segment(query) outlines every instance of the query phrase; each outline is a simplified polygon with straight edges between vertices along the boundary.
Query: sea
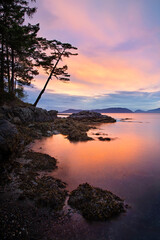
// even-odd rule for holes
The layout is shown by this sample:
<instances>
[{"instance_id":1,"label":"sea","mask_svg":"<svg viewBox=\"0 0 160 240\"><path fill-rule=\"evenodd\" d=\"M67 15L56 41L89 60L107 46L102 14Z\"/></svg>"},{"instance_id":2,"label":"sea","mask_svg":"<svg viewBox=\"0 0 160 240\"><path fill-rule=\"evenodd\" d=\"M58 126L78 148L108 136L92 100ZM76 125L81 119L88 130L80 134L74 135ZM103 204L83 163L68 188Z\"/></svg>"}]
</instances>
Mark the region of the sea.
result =
<instances>
[{"instance_id":1,"label":"sea","mask_svg":"<svg viewBox=\"0 0 160 240\"><path fill-rule=\"evenodd\" d=\"M65 235L63 239L91 240L160 240L160 114L156 113L107 113L118 121L114 123L105 123L97 125L97 129L90 129L88 133L94 140L85 142L72 143L64 136L60 134L38 140L31 146L33 150L49 154L58 160L58 169L52 172L51 175L67 183L67 189L71 191L79 186L78 185L87 182L93 186L108 190L125 200L125 203L129 205L129 209L124 213L117 217L104 222L88 222L79 214L75 213L71 219L72 229L72 233L69 238ZM99 141L99 136L111 138L111 141ZM65 223L62 227L65 228Z\"/></svg>"}]
</instances>

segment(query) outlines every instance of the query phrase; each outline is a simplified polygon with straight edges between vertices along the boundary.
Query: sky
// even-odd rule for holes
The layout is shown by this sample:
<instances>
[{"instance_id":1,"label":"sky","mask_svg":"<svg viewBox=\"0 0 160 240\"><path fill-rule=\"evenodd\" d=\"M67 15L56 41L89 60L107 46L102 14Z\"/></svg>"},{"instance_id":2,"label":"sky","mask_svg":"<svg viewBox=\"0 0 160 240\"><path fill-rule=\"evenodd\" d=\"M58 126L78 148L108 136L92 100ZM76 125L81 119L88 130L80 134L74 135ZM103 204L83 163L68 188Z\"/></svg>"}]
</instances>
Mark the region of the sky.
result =
<instances>
[{"instance_id":1,"label":"sky","mask_svg":"<svg viewBox=\"0 0 160 240\"><path fill-rule=\"evenodd\" d=\"M160 9L160 0L58 0L37 0L36 4L37 8L37 12L30 21L32 23L40 23L40 35L49 39L56 39L62 42L67 42L78 48L78 56L73 56L63 62L68 65L68 70L71 77L70 83L64 83L53 78L48 85L46 91L37 106L49 109L55 109L61 111L69 108L84 109L104 108L113 107L124 107L132 109L130 110L142 109L146 110L160 107ZM45 83L47 77L46 73L42 72L36 78L31 87L26 88L28 96L27 101L33 103Z\"/></svg>"}]
</instances>

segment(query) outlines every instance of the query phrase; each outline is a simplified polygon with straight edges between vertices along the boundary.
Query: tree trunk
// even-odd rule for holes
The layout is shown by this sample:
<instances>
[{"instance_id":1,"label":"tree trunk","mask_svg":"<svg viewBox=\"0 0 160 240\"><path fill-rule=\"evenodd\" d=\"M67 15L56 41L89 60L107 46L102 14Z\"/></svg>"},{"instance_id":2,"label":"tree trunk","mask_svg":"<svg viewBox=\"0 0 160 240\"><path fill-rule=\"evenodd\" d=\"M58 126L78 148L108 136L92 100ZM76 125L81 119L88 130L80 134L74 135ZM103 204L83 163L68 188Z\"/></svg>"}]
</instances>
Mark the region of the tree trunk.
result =
<instances>
[{"instance_id":1,"label":"tree trunk","mask_svg":"<svg viewBox=\"0 0 160 240\"><path fill-rule=\"evenodd\" d=\"M12 54L11 52L12 58L12 71L11 84L11 93L14 94L14 75L15 71L14 66L15 65L14 62L14 51L12 48Z\"/></svg>"},{"instance_id":2,"label":"tree trunk","mask_svg":"<svg viewBox=\"0 0 160 240\"><path fill-rule=\"evenodd\" d=\"M60 54L60 55L57 61L50 74L42 90L36 100L34 104L32 105L35 106L36 106L39 101L47 86L56 68L60 60L62 55L63 55L64 51Z\"/></svg>"},{"instance_id":3,"label":"tree trunk","mask_svg":"<svg viewBox=\"0 0 160 240\"><path fill-rule=\"evenodd\" d=\"M4 90L4 42L3 35L2 35L1 50L1 69L0 84L0 93L3 94Z\"/></svg>"},{"instance_id":4,"label":"tree trunk","mask_svg":"<svg viewBox=\"0 0 160 240\"><path fill-rule=\"evenodd\" d=\"M9 58L9 55L8 44L6 45L7 55L7 70L8 84L8 90L10 94L11 91L11 85L10 72Z\"/></svg>"}]
</instances>

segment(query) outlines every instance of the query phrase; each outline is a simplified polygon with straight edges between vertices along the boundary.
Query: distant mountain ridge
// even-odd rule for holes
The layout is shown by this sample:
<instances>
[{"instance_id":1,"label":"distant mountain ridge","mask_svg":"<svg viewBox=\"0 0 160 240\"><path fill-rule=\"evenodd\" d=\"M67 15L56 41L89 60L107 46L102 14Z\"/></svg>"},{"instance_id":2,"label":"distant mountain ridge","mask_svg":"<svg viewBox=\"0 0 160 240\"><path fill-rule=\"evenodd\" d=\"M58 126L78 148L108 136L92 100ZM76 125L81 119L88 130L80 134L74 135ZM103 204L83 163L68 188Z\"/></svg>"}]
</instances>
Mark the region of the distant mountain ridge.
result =
<instances>
[{"instance_id":1,"label":"distant mountain ridge","mask_svg":"<svg viewBox=\"0 0 160 240\"><path fill-rule=\"evenodd\" d=\"M88 110L90 111L102 113L132 113L132 112L131 110L127 108L122 108L119 107L115 108L111 108L97 109ZM63 113L77 113L81 111L84 111L80 109L69 109L62 112Z\"/></svg>"},{"instance_id":2,"label":"distant mountain ridge","mask_svg":"<svg viewBox=\"0 0 160 240\"><path fill-rule=\"evenodd\" d=\"M77 113L84 110L79 109L69 109L61 112L62 113Z\"/></svg>"},{"instance_id":3,"label":"distant mountain ridge","mask_svg":"<svg viewBox=\"0 0 160 240\"><path fill-rule=\"evenodd\" d=\"M98 109L90 110L93 111L101 113L132 113L132 111L131 110L127 108L122 108L118 107L116 108L112 108Z\"/></svg>"},{"instance_id":4,"label":"distant mountain ridge","mask_svg":"<svg viewBox=\"0 0 160 240\"><path fill-rule=\"evenodd\" d=\"M136 110L135 113L160 113L160 108L156 108L158 109L152 109L147 111L141 110Z\"/></svg>"},{"instance_id":5,"label":"distant mountain ridge","mask_svg":"<svg viewBox=\"0 0 160 240\"><path fill-rule=\"evenodd\" d=\"M116 107L114 108L95 109L89 110L87 111L92 111L102 113L160 113L160 108L148 110L147 111L141 110L139 109L135 111L135 112L127 108ZM77 113L84 110L80 109L69 109L67 110L66 110L60 113Z\"/></svg>"}]
</instances>

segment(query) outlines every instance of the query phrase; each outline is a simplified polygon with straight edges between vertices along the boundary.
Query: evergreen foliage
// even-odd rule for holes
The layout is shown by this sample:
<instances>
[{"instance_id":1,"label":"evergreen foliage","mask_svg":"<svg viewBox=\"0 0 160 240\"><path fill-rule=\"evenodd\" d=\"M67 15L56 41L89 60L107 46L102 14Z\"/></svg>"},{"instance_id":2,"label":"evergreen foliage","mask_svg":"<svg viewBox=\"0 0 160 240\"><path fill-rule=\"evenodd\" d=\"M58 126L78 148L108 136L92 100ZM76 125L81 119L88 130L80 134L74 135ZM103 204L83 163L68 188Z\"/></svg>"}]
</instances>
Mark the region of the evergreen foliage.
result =
<instances>
[{"instance_id":1,"label":"evergreen foliage","mask_svg":"<svg viewBox=\"0 0 160 240\"><path fill-rule=\"evenodd\" d=\"M69 57L72 55L78 55L72 53L71 50L78 49L67 43L62 43L56 40L48 40L43 37L39 37L38 33L40 28L39 24L32 25L29 23L25 25L25 20L26 16L31 17L36 11L36 7L29 7L29 1L21 0L0 0L0 91L1 97L6 90L9 94L14 95L18 93L19 96L23 96L23 85L29 85L35 76L39 74L39 69L43 68L49 76L45 85L37 99L34 105L37 104L41 96L45 90L47 85L49 81L53 76L60 80L65 81L69 81L70 76L67 72L67 66L58 67L59 60L61 62L63 57Z\"/></svg>"}]
</instances>

